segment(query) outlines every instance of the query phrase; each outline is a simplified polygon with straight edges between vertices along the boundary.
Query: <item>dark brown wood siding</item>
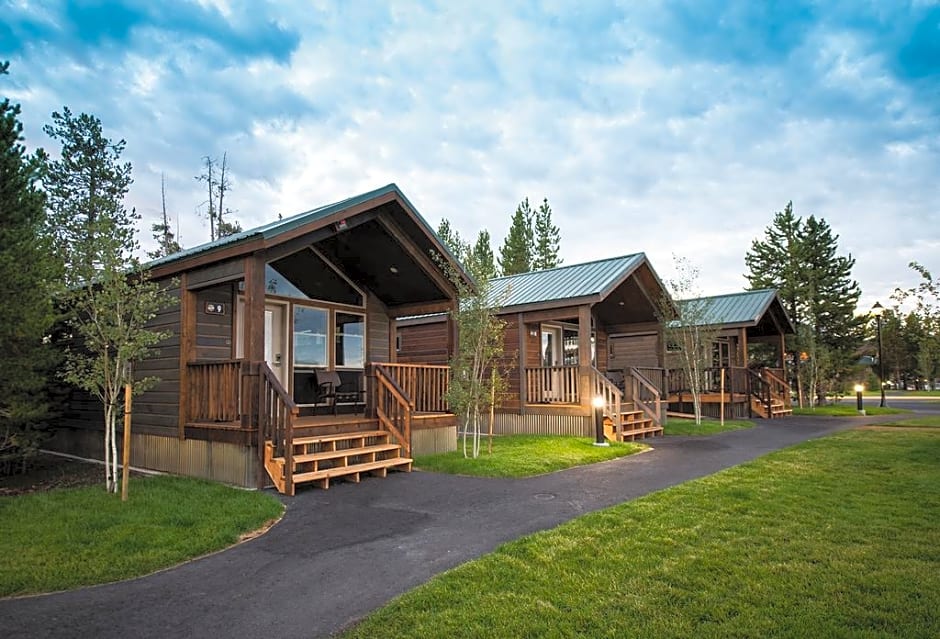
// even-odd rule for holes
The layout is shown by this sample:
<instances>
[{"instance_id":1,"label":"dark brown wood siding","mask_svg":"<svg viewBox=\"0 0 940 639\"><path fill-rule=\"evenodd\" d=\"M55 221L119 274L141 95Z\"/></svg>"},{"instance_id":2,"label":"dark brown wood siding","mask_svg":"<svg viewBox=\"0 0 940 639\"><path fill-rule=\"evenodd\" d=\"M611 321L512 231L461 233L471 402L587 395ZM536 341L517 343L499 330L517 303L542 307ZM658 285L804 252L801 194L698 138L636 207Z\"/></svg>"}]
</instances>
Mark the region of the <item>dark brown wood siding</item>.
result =
<instances>
[{"instance_id":1,"label":"dark brown wood siding","mask_svg":"<svg viewBox=\"0 0 940 639\"><path fill-rule=\"evenodd\" d=\"M518 408L520 404L520 396L521 380L525 375L524 370L520 371L518 366L520 349L520 341L518 316L503 316L499 318L504 321L503 346L503 354L499 366L507 376L507 387L500 406L504 408Z\"/></svg>"},{"instance_id":2,"label":"dark brown wood siding","mask_svg":"<svg viewBox=\"0 0 940 639\"><path fill-rule=\"evenodd\" d=\"M391 362L389 345L390 335L390 323L386 307L379 299L370 293L367 297L367 349L366 358L368 362Z\"/></svg>"},{"instance_id":3,"label":"dark brown wood siding","mask_svg":"<svg viewBox=\"0 0 940 639\"><path fill-rule=\"evenodd\" d=\"M605 330L599 327L595 329L596 340L595 349L595 367L600 371L605 373L608 369L608 336Z\"/></svg>"},{"instance_id":4,"label":"dark brown wood siding","mask_svg":"<svg viewBox=\"0 0 940 639\"><path fill-rule=\"evenodd\" d=\"M232 284L228 283L196 291L196 359L201 361L214 360L226 360L234 358L233 339L234 296ZM206 314L206 303L223 303L224 314Z\"/></svg>"},{"instance_id":5,"label":"dark brown wood siding","mask_svg":"<svg viewBox=\"0 0 940 639\"><path fill-rule=\"evenodd\" d=\"M400 345L397 355L397 361L401 363L447 364L449 359L448 350L448 322L444 319L435 322L396 327Z\"/></svg>"},{"instance_id":6,"label":"dark brown wood siding","mask_svg":"<svg viewBox=\"0 0 940 639\"><path fill-rule=\"evenodd\" d=\"M180 292L177 287L168 291L175 300L173 304L159 313L148 325L150 329L169 333L168 337L160 343L152 354L135 367L135 378L154 377L159 379L155 386L138 397L134 397L132 427L135 432L172 435L178 432L179 396L180 318Z\"/></svg>"},{"instance_id":7,"label":"dark brown wood siding","mask_svg":"<svg viewBox=\"0 0 940 639\"><path fill-rule=\"evenodd\" d=\"M629 367L662 367L661 349L659 335L654 333L652 334L621 336L611 337L609 341L609 368L613 370L623 369Z\"/></svg>"}]
</instances>

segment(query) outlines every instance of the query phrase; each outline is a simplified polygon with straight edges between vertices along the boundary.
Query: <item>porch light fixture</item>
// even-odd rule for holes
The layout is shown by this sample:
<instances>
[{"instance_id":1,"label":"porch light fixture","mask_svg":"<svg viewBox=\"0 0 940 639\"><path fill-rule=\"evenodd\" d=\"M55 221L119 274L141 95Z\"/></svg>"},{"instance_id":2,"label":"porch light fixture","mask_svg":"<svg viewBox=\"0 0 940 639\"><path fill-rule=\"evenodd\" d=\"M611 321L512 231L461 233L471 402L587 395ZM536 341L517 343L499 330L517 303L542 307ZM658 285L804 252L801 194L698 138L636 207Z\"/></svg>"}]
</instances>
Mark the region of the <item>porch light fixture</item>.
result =
<instances>
[{"instance_id":1,"label":"porch light fixture","mask_svg":"<svg viewBox=\"0 0 940 639\"><path fill-rule=\"evenodd\" d=\"M399 269L395 266L391 266L390 265L389 270L392 274L397 274L399 273Z\"/></svg>"},{"instance_id":2,"label":"porch light fixture","mask_svg":"<svg viewBox=\"0 0 940 639\"><path fill-rule=\"evenodd\" d=\"M861 384L855 384L854 389L856 394L856 398L857 410L860 415L864 416L866 413L863 406L862 393L864 390L864 386Z\"/></svg>"},{"instance_id":3,"label":"porch light fixture","mask_svg":"<svg viewBox=\"0 0 940 639\"><path fill-rule=\"evenodd\" d=\"M596 437L594 444L596 446L609 446L609 444L604 437L603 420L603 410L606 403L605 398L601 395L595 395L592 400L592 404L594 412L595 431Z\"/></svg>"}]
</instances>

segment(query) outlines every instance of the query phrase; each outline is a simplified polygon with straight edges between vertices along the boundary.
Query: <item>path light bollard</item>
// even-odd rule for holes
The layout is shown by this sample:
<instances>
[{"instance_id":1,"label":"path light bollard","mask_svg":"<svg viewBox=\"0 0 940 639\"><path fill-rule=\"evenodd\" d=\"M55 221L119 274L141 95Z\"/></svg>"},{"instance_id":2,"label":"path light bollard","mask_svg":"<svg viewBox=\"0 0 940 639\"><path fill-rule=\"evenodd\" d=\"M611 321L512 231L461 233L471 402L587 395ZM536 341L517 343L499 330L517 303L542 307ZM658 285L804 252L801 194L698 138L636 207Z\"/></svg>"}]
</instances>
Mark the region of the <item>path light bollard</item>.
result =
<instances>
[{"instance_id":1,"label":"path light bollard","mask_svg":"<svg viewBox=\"0 0 940 639\"><path fill-rule=\"evenodd\" d=\"M599 394L592 399L592 403L594 411L594 416L596 439L594 443L595 446L609 446L609 444L604 437L603 420L603 409L606 403L604 397Z\"/></svg>"},{"instance_id":2,"label":"path light bollard","mask_svg":"<svg viewBox=\"0 0 940 639\"><path fill-rule=\"evenodd\" d=\"M864 389L864 386L860 384L856 384L854 388L856 395L857 410L860 415L865 416L866 412L863 405L862 393Z\"/></svg>"}]
</instances>

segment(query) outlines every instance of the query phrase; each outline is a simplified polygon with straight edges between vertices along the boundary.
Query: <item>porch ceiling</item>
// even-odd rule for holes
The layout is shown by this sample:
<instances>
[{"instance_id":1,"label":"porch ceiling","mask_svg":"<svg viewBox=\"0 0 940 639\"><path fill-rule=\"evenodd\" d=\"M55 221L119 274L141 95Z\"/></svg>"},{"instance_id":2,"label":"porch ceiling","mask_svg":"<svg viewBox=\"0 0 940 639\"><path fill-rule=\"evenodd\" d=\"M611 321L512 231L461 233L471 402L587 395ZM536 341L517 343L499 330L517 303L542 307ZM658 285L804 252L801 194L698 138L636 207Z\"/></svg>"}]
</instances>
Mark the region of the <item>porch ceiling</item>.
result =
<instances>
[{"instance_id":1,"label":"porch ceiling","mask_svg":"<svg viewBox=\"0 0 940 639\"><path fill-rule=\"evenodd\" d=\"M631 276L613 291L602 301L594 306L594 312L597 318L605 325L617 325L637 323L657 322L656 310L653 303L635 276ZM660 295L660 291L655 291L654 295Z\"/></svg>"},{"instance_id":2,"label":"porch ceiling","mask_svg":"<svg viewBox=\"0 0 940 639\"><path fill-rule=\"evenodd\" d=\"M318 241L314 245L355 281L371 290L385 305L392 306L429 303L450 299L453 294L447 290L448 284L439 266L431 260L431 244L422 233L417 233L407 215L395 201L381 206L380 215L368 221ZM387 216L389 222L379 221Z\"/></svg>"}]
</instances>

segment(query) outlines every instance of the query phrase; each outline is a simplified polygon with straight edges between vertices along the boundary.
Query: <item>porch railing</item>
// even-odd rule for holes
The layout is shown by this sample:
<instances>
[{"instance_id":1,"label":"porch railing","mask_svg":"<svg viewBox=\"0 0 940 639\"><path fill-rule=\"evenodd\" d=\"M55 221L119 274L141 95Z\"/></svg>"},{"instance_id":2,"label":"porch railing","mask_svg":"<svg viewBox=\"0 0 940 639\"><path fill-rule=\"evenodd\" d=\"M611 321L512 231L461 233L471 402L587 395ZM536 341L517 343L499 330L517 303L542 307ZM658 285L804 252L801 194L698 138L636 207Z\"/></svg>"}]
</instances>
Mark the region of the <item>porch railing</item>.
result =
<instances>
[{"instance_id":1,"label":"porch railing","mask_svg":"<svg viewBox=\"0 0 940 639\"><path fill-rule=\"evenodd\" d=\"M791 387L783 378L783 369L775 369L765 368L763 371L763 377L769 386L772 398L782 402L784 408L788 410L792 408L792 400Z\"/></svg>"},{"instance_id":2,"label":"porch railing","mask_svg":"<svg viewBox=\"0 0 940 639\"><path fill-rule=\"evenodd\" d=\"M668 395L667 378L668 371L664 368L654 367L629 367L633 370L640 374L658 390L660 396Z\"/></svg>"},{"instance_id":3,"label":"porch railing","mask_svg":"<svg viewBox=\"0 0 940 639\"><path fill-rule=\"evenodd\" d=\"M411 442L412 402L396 380L392 371L388 369L389 364L375 364L374 368L376 383L376 414L381 426L391 434L402 447L405 456L410 456Z\"/></svg>"},{"instance_id":4,"label":"porch railing","mask_svg":"<svg viewBox=\"0 0 940 639\"><path fill-rule=\"evenodd\" d=\"M662 427L662 395L656 385L642 373L640 369L634 368L628 368L625 377L625 401L632 401L637 409L642 411L657 427Z\"/></svg>"},{"instance_id":5,"label":"porch railing","mask_svg":"<svg viewBox=\"0 0 940 639\"><path fill-rule=\"evenodd\" d=\"M700 391L706 393L719 393L722 389L722 371L724 371L724 392L728 393L745 394L749 393L750 388L749 381L749 369L745 367L733 367L709 367L698 372L701 377ZM668 370L668 394L683 394L691 392L691 385L688 372L684 368Z\"/></svg>"},{"instance_id":6,"label":"porch railing","mask_svg":"<svg viewBox=\"0 0 940 639\"><path fill-rule=\"evenodd\" d=\"M284 457L285 463L284 477L286 494L293 494L292 482L293 470L293 424L300 410L266 362L262 362L258 365L259 391L258 416L258 446L259 464L264 465L264 450L267 440L272 442L275 457Z\"/></svg>"},{"instance_id":7,"label":"porch railing","mask_svg":"<svg viewBox=\"0 0 940 639\"><path fill-rule=\"evenodd\" d=\"M579 366L553 366L551 367L526 367L525 372L526 396L528 403L543 403L576 404L580 403L579 388Z\"/></svg>"},{"instance_id":8,"label":"porch railing","mask_svg":"<svg viewBox=\"0 0 940 639\"><path fill-rule=\"evenodd\" d=\"M592 397L600 396L604 398L607 414L611 419L615 433L615 437L618 441L622 434L622 408L623 394L616 384L605 375L592 366L591 379Z\"/></svg>"},{"instance_id":9,"label":"porch railing","mask_svg":"<svg viewBox=\"0 0 940 639\"><path fill-rule=\"evenodd\" d=\"M450 367L445 365L388 363L376 364L381 367L386 376L393 380L403 394L410 402L412 410L419 413L447 413L449 409L446 398L450 376Z\"/></svg>"},{"instance_id":10,"label":"porch railing","mask_svg":"<svg viewBox=\"0 0 940 639\"><path fill-rule=\"evenodd\" d=\"M226 360L207 362L194 361L187 364L188 384L187 422L233 422L239 419L243 410L243 392L242 376L247 363L243 360Z\"/></svg>"}]
</instances>

